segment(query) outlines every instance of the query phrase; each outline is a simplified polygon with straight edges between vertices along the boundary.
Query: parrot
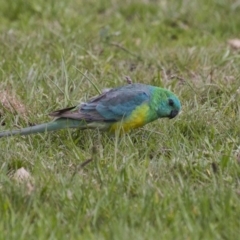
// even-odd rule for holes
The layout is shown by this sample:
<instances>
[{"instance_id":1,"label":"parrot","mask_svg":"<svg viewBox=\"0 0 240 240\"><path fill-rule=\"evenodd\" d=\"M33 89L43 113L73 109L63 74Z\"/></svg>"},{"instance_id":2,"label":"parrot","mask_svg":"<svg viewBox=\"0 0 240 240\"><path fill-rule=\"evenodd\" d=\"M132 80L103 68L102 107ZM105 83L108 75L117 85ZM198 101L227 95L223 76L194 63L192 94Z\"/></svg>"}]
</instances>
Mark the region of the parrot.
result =
<instances>
[{"instance_id":1,"label":"parrot","mask_svg":"<svg viewBox=\"0 0 240 240\"><path fill-rule=\"evenodd\" d=\"M143 126L160 118L167 118L171 119L177 116L181 109L181 103L177 96L172 92L164 88L138 83L134 83L110 89L97 96L90 98L88 102L80 103L79 105L58 110L48 114L55 119L50 122L45 123L20 129L0 132L0 137L7 137L17 135L25 135L37 133L41 133L68 128L77 128L82 130L87 129L97 129L113 133L120 129L120 132L124 133Z\"/></svg>"}]
</instances>

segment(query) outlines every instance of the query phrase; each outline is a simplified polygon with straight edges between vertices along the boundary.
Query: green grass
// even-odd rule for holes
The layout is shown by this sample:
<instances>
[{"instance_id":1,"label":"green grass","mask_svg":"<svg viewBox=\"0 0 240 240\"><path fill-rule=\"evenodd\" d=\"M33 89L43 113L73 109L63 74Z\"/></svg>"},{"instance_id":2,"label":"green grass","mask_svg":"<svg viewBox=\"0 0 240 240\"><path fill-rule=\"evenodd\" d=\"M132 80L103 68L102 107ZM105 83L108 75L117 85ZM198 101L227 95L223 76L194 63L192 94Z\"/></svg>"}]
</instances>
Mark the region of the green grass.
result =
<instances>
[{"instance_id":1,"label":"green grass","mask_svg":"<svg viewBox=\"0 0 240 240\"><path fill-rule=\"evenodd\" d=\"M94 1L62 0L56 1L32 0L0 1L0 91L7 91L9 95L16 97L29 110L24 114L1 107L1 121L6 123L0 127L1 131L18 126L24 127L30 124L48 121L47 114L59 108L73 105L99 93L93 85L101 89L125 84L124 76L129 75L134 81L165 87L175 92L182 102L182 113L174 120L159 120L140 129L125 135L119 140L97 131L64 130L52 133L0 139L0 239L189 239L238 239L240 232L240 162L239 158L240 132L240 88L239 51L232 50L227 44L228 39L239 37L240 17L239 11L240 5L235 1L214 0L150 1ZM31 179L25 183L20 183L11 177L22 166L31 174ZM90 157L96 160L82 169L78 166Z\"/></svg>"}]
</instances>

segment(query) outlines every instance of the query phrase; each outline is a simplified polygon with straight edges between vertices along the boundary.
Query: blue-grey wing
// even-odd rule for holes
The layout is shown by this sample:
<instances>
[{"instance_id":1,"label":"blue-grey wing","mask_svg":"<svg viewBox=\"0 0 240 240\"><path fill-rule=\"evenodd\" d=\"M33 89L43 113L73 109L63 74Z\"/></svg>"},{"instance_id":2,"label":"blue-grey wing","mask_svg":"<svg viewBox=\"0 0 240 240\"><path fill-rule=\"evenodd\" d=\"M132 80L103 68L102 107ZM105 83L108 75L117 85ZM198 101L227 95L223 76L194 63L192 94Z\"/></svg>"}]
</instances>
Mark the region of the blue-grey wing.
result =
<instances>
[{"instance_id":1,"label":"blue-grey wing","mask_svg":"<svg viewBox=\"0 0 240 240\"><path fill-rule=\"evenodd\" d=\"M62 110L56 111L50 115L60 117L76 119L90 121L117 121L121 119L130 115L134 109L144 103L149 101L150 97L150 90L147 85L139 84L132 84L121 87L112 89L102 94L97 97L92 98L89 102L81 104L78 108L70 108L66 111Z\"/></svg>"}]
</instances>

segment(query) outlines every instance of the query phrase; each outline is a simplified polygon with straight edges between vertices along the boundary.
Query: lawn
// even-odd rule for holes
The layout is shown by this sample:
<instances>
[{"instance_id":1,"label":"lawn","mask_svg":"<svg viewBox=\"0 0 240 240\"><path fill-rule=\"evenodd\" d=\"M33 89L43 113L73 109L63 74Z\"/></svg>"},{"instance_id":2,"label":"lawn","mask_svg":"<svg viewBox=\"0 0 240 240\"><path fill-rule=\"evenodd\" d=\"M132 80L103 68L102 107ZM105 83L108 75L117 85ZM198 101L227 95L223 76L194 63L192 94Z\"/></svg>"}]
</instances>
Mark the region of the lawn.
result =
<instances>
[{"instance_id":1,"label":"lawn","mask_svg":"<svg viewBox=\"0 0 240 240\"><path fill-rule=\"evenodd\" d=\"M41 123L49 121L48 113L60 108L74 105L98 94L98 90L127 84L124 76L130 76L133 81L167 88L178 96L182 104L181 114L172 120L162 119L119 137L93 130L82 131L71 129L48 133L0 139L0 240L51 239L112 239L116 240L135 239L238 239L240 235L240 61L239 50L229 45L229 39L240 38L240 3L233 0L161 0L127 0L123 1L111 0L57 0L20 0L10 1L0 0L0 131ZM19 169L25 170L29 177L19 178ZM89 159L94 160L84 167L80 164Z\"/></svg>"}]
</instances>

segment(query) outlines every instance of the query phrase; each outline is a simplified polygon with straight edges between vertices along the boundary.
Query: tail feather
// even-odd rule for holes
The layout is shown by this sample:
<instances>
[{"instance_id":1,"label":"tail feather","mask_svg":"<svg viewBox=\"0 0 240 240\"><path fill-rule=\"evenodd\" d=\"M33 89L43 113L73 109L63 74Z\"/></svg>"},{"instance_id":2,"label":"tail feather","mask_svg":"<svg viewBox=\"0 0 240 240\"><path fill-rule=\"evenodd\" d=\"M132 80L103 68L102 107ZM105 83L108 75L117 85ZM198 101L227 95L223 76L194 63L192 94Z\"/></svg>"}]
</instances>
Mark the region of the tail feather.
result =
<instances>
[{"instance_id":1,"label":"tail feather","mask_svg":"<svg viewBox=\"0 0 240 240\"><path fill-rule=\"evenodd\" d=\"M3 137L8 137L16 135L27 135L31 134L40 133L46 132L53 131L66 128L79 128L83 129L87 126L85 121L74 120L70 119L58 119L52 122L45 123L38 125L21 129L17 130L8 131L0 132L0 138Z\"/></svg>"}]
</instances>

